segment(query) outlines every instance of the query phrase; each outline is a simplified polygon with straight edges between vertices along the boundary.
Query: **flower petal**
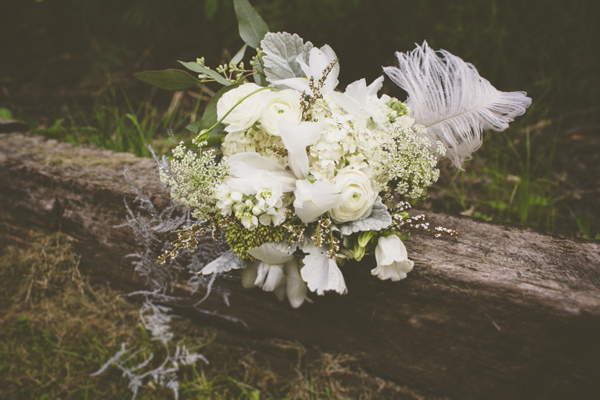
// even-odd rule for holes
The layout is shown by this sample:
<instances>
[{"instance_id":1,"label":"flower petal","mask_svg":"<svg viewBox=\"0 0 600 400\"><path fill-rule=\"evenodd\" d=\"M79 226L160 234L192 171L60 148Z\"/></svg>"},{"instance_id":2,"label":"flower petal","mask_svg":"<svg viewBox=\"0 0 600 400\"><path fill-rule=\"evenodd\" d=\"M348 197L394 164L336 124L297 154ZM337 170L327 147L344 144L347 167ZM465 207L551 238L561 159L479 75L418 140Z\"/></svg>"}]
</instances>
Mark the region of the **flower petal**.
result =
<instances>
[{"instance_id":1,"label":"flower petal","mask_svg":"<svg viewBox=\"0 0 600 400\"><path fill-rule=\"evenodd\" d=\"M334 260L327 257L327 249L322 247L317 248L314 243L310 243L302 250L309 253L303 259L304 265L300 272L302 277L311 291L315 292L319 295L323 295L325 291L333 290L341 294L347 293L347 288L341 271Z\"/></svg>"},{"instance_id":2,"label":"flower petal","mask_svg":"<svg viewBox=\"0 0 600 400\"><path fill-rule=\"evenodd\" d=\"M288 121L282 120L279 125L279 131L282 141L288 152L288 164L293 174L299 179L305 179L308 173L309 165L308 157L306 147L316 142L322 129L322 124L317 122L302 122L298 124Z\"/></svg>"},{"instance_id":3,"label":"flower petal","mask_svg":"<svg viewBox=\"0 0 600 400\"><path fill-rule=\"evenodd\" d=\"M333 98L347 113L361 117L365 117L365 113L362 110L362 106L357 100L350 96L344 93L334 92L330 94Z\"/></svg>"},{"instance_id":4,"label":"flower petal","mask_svg":"<svg viewBox=\"0 0 600 400\"><path fill-rule=\"evenodd\" d=\"M292 254L296 249L291 247L284 243L268 242L247 251L248 253L257 259L270 264L283 264L290 261L294 258Z\"/></svg>"},{"instance_id":5,"label":"flower petal","mask_svg":"<svg viewBox=\"0 0 600 400\"><path fill-rule=\"evenodd\" d=\"M376 96L379 90L382 88L384 80L384 76L380 76L371 83L367 88L367 95L372 96Z\"/></svg>"},{"instance_id":6,"label":"flower petal","mask_svg":"<svg viewBox=\"0 0 600 400\"><path fill-rule=\"evenodd\" d=\"M384 280L390 279L393 281L397 281L407 278L407 273L413 270L414 262L410 260L407 260L403 262L396 262L390 265L381 265L371 270L372 275L377 276L379 279Z\"/></svg>"},{"instance_id":7,"label":"flower petal","mask_svg":"<svg viewBox=\"0 0 600 400\"><path fill-rule=\"evenodd\" d=\"M261 287L264 291L272 292L279 286L285 283L284 278L283 265L273 265L265 263L261 263L258 268L261 270L265 271L266 275L265 279Z\"/></svg>"},{"instance_id":8,"label":"flower petal","mask_svg":"<svg viewBox=\"0 0 600 400\"><path fill-rule=\"evenodd\" d=\"M371 115L364 109L367 107L368 99L371 97L376 97L383 84L383 76L380 76L368 86L366 84L366 80L363 78L348 85L344 93L336 92L331 93L331 95L338 104L348 113L363 118L369 118Z\"/></svg>"},{"instance_id":9,"label":"flower petal","mask_svg":"<svg viewBox=\"0 0 600 400\"><path fill-rule=\"evenodd\" d=\"M380 237L375 252L376 260L378 265L389 265L396 261L403 261L408 259L407 255L407 251L405 246L397 235L391 235L386 237Z\"/></svg>"},{"instance_id":10,"label":"flower petal","mask_svg":"<svg viewBox=\"0 0 600 400\"><path fill-rule=\"evenodd\" d=\"M321 90L322 94L332 93L339 83L338 78L340 70L340 65L338 61L333 67L330 72L327 76L322 89ZM337 56L333 50L329 45L324 45L320 50L325 56L325 65L320 71L318 76L320 80L323 75L323 70L332 62L337 59ZM315 49L313 48L311 51Z\"/></svg>"},{"instance_id":11,"label":"flower petal","mask_svg":"<svg viewBox=\"0 0 600 400\"><path fill-rule=\"evenodd\" d=\"M298 180L296 183L296 189L294 193L295 197L294 204L295 211L298 216L303 222L307 223L315 221L319 216L337 206L341 200L341 196L334 186L326 182L318 181L312 183L307 180Z\"/></svg>"},{"instance_id":12,"label":"flower petal","mask_svg":"<svg viewBox=\"0 0 600 400\"><path fill-rule=\"evenodd\" d=\"M290 78L278 80L272 82L277 88L286 89L293 89L302 92L310 93L310 89L309 82L307 78L300 77L298 78Z\"/></svg>"},{"instance_id":13,"label":"flower petal","mask_svg":"<svg viewBox=\"0 0 600 400\"><path fill-rule=\"evenodd\" d=\"M383 280L390 279L396 281L406 278L408 272L413 270L414 262L408 259L406 248L398 236L393 235L385 237L380 237L375 252L377 263L377 267L371 270L372 275L376 276Z\"/></svg>"},{"instance_id":14,"label":"flower petal","mask_svg":"<svg viewBox=\"0 0 600 400\"><path fill-rule=\"evenodd\" d=\"M287 278L287 288L286 286L287 296L290 304L293 308L297 308L301 306L306 299L307 286L301 276L297 259L295 259L286 264Z\"/></svg>"},{"instance_id":15,"label":"flower petal","mask_svg":"<svg viewBox=\"0 0 600 400\"><path fill-rule=\"evenodd\" d=\"M242 178L252 175L257 170L262 171L285 172L285 167L255 152L244 152L232 155L227 160L230 174L237 177Z\"/></svg>"},{"instance_id":16,"label":"flower petal","mask_svg":"<svg viewBox=\"0 0 600 400\"><path fill-rule=\"evenodd\" d=\"M249 264L246 268L242 270L242 286L247 289L255 287L255 283L257 279L258 275L257 268L259 262L254 262Z\"/></svg>"},{"instance_id":17,"label":"flower petal","mask_svg":"<svg viewBox=\"0 0 600 400\"><path fill-rule=\"evenodd\" d=\"M294 190L295 177L281 165L265 157L253 152L242 152L234 155L228 158L227 163L228 163L229 173L233 178L229 179L227 183L231 189L240 191L247 194L256 194L255 186L258 183L271 180L275 180L281 184L283 192L288 192Z\"/></svg>"}]
</instances>

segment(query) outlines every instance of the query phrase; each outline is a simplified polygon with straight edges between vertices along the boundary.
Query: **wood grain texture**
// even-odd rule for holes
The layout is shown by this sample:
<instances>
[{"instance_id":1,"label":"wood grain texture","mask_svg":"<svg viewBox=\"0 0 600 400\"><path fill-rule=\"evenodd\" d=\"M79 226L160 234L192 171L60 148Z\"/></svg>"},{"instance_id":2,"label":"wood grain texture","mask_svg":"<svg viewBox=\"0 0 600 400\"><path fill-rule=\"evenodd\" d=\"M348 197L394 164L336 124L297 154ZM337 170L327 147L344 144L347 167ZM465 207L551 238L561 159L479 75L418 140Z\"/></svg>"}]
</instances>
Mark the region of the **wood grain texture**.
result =
<instances>
[{"instance_id":1,"label":"wood grain texture","mask_svg":"<svg viewBox=\"0 0 600 400\"><path fill-rule=\"evenodd\" d=\"M506 399L568 398L587 399L600 398L600 243L547 235L518 227L481 222L465 217L428 214L430 222L460 231L457 238L437 239L417 234L405 242L410 255L417 265L406 280L396 283L380 281L369 274L374 262L371 258L345 265L343 269L349 291L348 295L312 296L313 302L296 310L259 290L244 290L237 279L222 279L219 284L232 292L228 309L216 298L205 303L205 308L240 317L249 325L248 331L238 325L216 322L224 329L248 337L276 337L290 339L331 352L354 354L367 372L410 389L401 398ZM60 230L72 237L75 248L82 256L82 267L96 278L110 281L113 287L124 290L140 289L141 285L124 255L135 251L135 243L128 230L114 228L125 220L124 198L131 201L134 196L123 172L125 167L134 183L156 194L156 203L167 204L152 161L94 148L73 146L32 136L11 134L0 136L0 230L3 240L16 242L26 229ZM207 317L182 308L188 317L206 321ZM177 290L181 293L187 289L183 281Z\"/></svg>"}]
</instances>

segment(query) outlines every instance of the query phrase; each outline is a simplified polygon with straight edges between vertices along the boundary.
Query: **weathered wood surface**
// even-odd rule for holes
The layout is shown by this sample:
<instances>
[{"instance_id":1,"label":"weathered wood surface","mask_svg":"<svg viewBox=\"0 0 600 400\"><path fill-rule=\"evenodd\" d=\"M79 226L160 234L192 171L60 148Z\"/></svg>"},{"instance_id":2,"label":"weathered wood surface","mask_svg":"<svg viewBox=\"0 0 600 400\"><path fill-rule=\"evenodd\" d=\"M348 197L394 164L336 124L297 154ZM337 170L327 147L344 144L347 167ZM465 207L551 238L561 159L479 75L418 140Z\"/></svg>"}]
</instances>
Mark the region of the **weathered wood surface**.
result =
<instances>
[{"instance_id":1,"label":"weathered wood surface","mask_svg":"<svg viewBox=\"0 0 600 400\"><path fill-rule=\"evenodd\" d=\"M349 293L345 296L331 294L320 297L296 310L257 290L243 290L238 281L220 281L221 285L231 290L231 308L226 308L218 298L205 302L206 308L242 318L251 328L247 331L237 325L220 324L225 329L256 337L270 336L297 340L308 346L318 346L321 350L348 353L357 357L363 368L372 374L407 388L401 398L445 398L468 399L494 398L585 399L600 398L600 243L545 235L518 227L485 223L468 218L430 214L431 222L459 230L457 239L434 239L425 235L415 235L406 243L410 256L417 264L407 280L397 283L380 281L370 276L373 260L343 266ZM152 161L92 148L78 147L25 135L0 135L0 230L3 240L16 241L26 229L59 229L72 237L75 247L82 256L82 266L94 276L110 281L114 287L126 290L139 289L140 285L124 255L136 249L130 231L114 228L125 220L124 196L130 200L134 197L122 170L128 166L131 180L157 194L157 203L165 201ZM208 317L193 315L204 320Z\"/></svg>"}]
</instances>

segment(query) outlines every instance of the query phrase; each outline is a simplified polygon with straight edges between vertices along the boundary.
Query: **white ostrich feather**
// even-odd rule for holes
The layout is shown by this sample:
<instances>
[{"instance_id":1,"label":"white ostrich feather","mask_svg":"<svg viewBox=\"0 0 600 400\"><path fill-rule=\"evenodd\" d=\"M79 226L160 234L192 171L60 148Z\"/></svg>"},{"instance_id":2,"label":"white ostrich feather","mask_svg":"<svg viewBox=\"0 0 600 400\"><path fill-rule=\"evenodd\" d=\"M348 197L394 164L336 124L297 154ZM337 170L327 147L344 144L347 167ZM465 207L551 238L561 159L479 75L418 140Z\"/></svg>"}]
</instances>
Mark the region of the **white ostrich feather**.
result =
<instances>
[{"instance_id":1,"label":"white ostrich feather","mask_svg":"<svg viewBox=\"0 0 600 400\"><path fill-rule=\"evenodd\" d=\"M440 140L447 149L446 157L451 159L455 166L460 167L463 161L482 145L482 131L488 129L502 131L518 116L523 114L532 101L524 92L502 92L493 87L490 82L481 77L473 65L444 50L434 51L425 43L409 53L396 53L400 67L384 67L384 71L394 82L408 93L407 105L410 110L410 115L416 123L427 127L427 136L434 141Z\"/></svg>"}]
</instances>

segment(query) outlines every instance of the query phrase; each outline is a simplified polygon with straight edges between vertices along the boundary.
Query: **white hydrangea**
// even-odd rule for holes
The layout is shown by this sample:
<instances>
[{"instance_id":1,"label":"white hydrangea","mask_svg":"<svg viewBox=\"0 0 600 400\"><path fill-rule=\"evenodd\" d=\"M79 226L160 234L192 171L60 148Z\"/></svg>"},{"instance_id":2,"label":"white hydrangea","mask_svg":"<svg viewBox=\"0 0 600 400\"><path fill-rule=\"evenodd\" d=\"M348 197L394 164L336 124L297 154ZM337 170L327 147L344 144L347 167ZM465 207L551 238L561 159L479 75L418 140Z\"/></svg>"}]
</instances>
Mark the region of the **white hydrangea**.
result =
<instances>
[{"instance_id":1,"label":"white hydrangea","mask_svg":"<svg viewBox=\"0 0 600 400\"><path fill-rule=\"evenodd\" d=\"M374 187L378 191L383 190L387 183L387 174L381 161L382 145L392 139L395 132L391 124L390 115L393 111L386 105L387 97L378 98L374 96L368 99L364 111L371 117L363 118L349 114L330 97L326 96L321 100L316 102L311 114L312 118L326 124L320 139L310 148L309 155L311 159L311 172L316 179L328 181L333 180L337 172L347 167L363 172L372 182Z\"/></svg>"},{"instance_id":2,"label":"white hydrangea","mask_svg":"<svg viewBox=\"0 0 600 400\"><path fill-rule=\"evenodd\" d=\"M287 165L287 156L281 138L278 136L271 135L256 127L253 127L245 131L235 132L227 134L223 141L221 149L224 156L228 157L238 153L249 152L256 152L282 165Z\"/></svg>"}]
</instances>

